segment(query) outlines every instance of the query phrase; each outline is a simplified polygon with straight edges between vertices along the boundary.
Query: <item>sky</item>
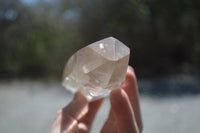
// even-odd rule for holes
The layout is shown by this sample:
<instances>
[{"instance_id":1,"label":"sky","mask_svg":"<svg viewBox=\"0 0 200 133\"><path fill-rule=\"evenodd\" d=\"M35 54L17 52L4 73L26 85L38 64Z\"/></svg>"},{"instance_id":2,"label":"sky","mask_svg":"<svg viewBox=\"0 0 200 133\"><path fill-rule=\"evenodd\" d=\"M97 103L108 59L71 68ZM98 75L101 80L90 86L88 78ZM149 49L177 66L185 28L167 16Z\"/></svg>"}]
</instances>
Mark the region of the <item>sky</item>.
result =
<instances>
[{"instance_id":1,"label":"sky","mask_svg":"<svg viewBox=\"0 0 200 133\"><path fill-rule=\"evenodd\" d=\"M19 0L26 5L31 6L33 6L39 2L43 2L54 3L57 1L55 0Z\"/></svg>"}]
</instances>

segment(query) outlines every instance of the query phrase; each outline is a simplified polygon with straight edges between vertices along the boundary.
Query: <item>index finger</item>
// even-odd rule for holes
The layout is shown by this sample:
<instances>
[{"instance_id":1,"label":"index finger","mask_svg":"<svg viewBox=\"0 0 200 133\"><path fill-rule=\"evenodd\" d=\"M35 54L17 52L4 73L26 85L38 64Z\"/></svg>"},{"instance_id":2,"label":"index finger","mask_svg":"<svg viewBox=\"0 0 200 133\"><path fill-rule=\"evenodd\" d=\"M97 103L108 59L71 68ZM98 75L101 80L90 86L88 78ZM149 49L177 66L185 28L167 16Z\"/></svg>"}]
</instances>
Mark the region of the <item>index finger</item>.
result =
<instances>
[{"instance_id":1,"label":"index finger","mask_svg":"<svg viewBox=\"0 0 200 133\"><path fill-rule=\"evenodd\" d=\"M78 120L82 118L88 111L88 103L86 98L79 92L78 91L75 95L75 96L71 103L58 112L57 115L56 119L52 127L51 132L52 133L62 133L60 132L73 133L78 132L79 129L78 124Z\"/></svg>"},{"instance_id":2,"label":"index finger","mask_svg":"<svg viewBox=\"0 0 200 133\"><path fill-rule=\"evenodd\" d=\"M140 107L139 100L139 95L137 83L136 77L134 72L133 68L129 66L127 70L126 80L125 81L121 86L121 87L127 94L131 103L131 105L134 111L134 113L138 127L140 131L141 132L143 128L143 125L142 120Z\"/></svg>"},{"instance_id":3,"label":"index finger","mask_svg":"<svg viewBox=\"0 0 200 133\"><path fill-rule=\"evenodd\" d=\"M62 133L63 131L74 132L78 129L77 125L79 120L88 112L88 102L86 98L79 92L78 91L75 95L75 96L72 102L64 108L62 109L62 113L61 128Z\"/></svg>"}]
</instances>

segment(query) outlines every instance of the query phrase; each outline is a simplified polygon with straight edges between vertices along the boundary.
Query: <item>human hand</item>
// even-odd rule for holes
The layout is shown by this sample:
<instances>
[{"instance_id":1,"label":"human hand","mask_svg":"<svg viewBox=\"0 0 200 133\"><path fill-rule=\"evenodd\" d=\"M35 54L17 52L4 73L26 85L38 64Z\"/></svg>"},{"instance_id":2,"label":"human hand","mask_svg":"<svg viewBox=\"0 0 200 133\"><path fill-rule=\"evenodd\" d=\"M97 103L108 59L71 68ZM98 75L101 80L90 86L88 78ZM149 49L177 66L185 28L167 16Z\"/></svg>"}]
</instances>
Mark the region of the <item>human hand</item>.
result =
<instances>
[{"instance_id":1,"label":"human hand","mask_svg":"<svg viewBox=\"0 0 200 133\"><path fill-rule=\"evenodd\" d=\"M121 89L113 90L110 94L110 99L111 107L110 112L108 118L103 127L101 131L101 133L141 133L143 125L142 122L140 109L138 91L136 78L133 69L130 67L128 67L126 78L125 82L121 85ZM94 119L97 112L103 100L104 99L101 99L88 103L86 98L79 92L77 92L74 98L70 104L62 109L62 110L58 112L57 117L52 127L51 133L89 133Z\"/></svg>"}]
</instances>

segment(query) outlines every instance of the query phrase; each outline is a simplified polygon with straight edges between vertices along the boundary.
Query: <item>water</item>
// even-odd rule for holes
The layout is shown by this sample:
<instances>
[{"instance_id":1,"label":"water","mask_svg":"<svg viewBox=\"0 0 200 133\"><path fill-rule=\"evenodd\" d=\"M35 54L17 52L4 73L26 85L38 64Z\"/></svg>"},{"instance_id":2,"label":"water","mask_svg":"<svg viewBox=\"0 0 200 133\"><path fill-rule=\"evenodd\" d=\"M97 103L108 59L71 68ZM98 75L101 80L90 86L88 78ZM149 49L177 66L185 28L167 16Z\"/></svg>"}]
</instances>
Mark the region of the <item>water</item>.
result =
<instances>
[{"instance_id":1,"label":"water","mask_svg":"<svg viewBox=\"0 0 200 133\"><path fill-rule=\"evenodd\" d=\"M69 93L58 83L44 83L32 81L14 81L10 82L1 82L0 85L0 133L9 133L13 132L18 133L48 133L55 118L56 112L61 108L70 102L73 96ZM166 96L155 97L150 95L142 95L140 100L141 104L143 118L144 124L144 133L190 133L199 131L200 115L199 116L200 108L200 95L196 95ZM108 99L106 99L98 114L91 133L98 133L103 124L106 119L109 107L109 103Z\"/></svg>"}]
</instances>

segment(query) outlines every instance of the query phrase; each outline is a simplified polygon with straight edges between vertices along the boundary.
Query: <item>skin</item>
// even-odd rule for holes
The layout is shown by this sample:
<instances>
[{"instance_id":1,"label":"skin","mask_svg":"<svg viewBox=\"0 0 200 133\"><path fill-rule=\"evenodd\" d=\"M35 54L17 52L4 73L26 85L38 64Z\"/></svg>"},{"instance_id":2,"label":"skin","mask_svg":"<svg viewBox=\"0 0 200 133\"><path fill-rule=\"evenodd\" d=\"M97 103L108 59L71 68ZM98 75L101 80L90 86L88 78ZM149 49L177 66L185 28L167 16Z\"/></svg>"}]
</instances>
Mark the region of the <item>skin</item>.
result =
<instances>
[{"instance_id":1,"label":"skin","mask_svg":"<svg viewBox=\"0 0 200 133\"><path fill-rule=\"evenodd\" d=\"M110 99L111 107L109 115L107 120L102 128L101 133L141 133L143 128L143 125L141 115L139 100L138 90L136 77L133 69L129 66L128 68L125 82L121 85L121 89L117 89L112 91L110 94ZM97 112L103 101L103 99L99 99L95 101L88 103L87 99L79 92L77 92L74 97L74 98L71 103L58 112L57 115L56 119L52 127L51 133L89 133L94 119Z\"/></svg>"}]
</instances>

